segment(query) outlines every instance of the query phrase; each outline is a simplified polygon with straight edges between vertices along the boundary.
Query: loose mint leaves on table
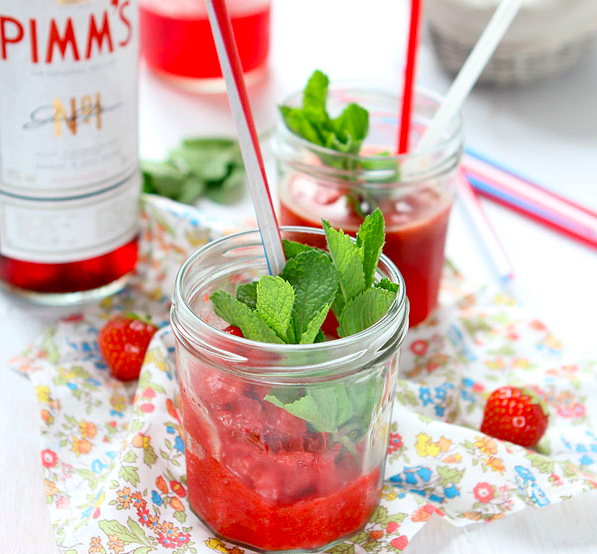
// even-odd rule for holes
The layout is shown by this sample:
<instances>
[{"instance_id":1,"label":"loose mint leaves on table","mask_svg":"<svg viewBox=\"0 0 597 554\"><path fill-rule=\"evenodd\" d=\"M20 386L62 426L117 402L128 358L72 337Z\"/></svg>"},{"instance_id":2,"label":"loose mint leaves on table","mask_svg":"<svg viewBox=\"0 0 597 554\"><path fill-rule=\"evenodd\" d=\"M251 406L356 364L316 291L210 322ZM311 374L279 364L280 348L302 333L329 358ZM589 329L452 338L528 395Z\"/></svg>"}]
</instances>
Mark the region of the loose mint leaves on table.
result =
<instances>
[{"instance_id":1,"label":"loose mint leaves on table","mask_svg":"<svg viewBox=\"0 0 597 554\"><path fill-rule=\"evenodd\" d=\"M338 337L346 337L364 330L379 321L387 312L397 296L398 285L384 278L375 283L375 273L385 240L385 222L381 212L378 208L364 220L354 241L342 231L332 228L328 222L323 222L328 252L293 241L283 241L287 262L280 276L262 276L259 281L244 284L237 287L236 298L226 291L217 291L210 296L217 315L231 324L240 328L245 338L257 341L281 344L307 344L324 341L322 326L331 308L339 322ZM355 444L367 433L374 404L378 399L381 384L378 378L373 377L365 382L307 387L291 392L273 389L264 399L308 422L315 431L330 433L350 451L356 455Z\"/></svg>"},{"instance_id":2,"label":"loose mint leaves on table","mask_svg":"<svg viewBox=\"0 0 597 554\"><path fill-rule=\"evenodd\" d=\"M238 199L242 194L245 172L240 150L236 140L224 138L188 138L183 140L179 146L171 150L166 160L162 162L142 160L143 192L161 195L183 203L192 204L203 195L219 203L230 203Z\"/></svg>"}]
</instances>

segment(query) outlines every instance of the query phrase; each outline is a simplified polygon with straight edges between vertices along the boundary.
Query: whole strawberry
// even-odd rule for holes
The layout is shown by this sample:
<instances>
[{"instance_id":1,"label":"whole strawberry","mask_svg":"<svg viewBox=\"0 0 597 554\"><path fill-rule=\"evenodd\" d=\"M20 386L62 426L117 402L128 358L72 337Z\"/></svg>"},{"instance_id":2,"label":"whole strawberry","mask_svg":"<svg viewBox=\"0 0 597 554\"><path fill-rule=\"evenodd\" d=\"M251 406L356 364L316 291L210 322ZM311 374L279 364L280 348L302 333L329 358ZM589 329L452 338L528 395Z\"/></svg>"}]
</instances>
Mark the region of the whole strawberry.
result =
<instances>
[{"instance_id":1,"label":"whole strawberry","mask_svg":"<svg viewBox=\"0 0 597 554\"><path fill-rule=\"evenodd\" d=\"M538 396L532 390L516 387L506 386L497 389L491 393L486 403L483 421L481 427L481 431L496 438L509 441L527 447L533 447L538 443L547 428L549 416L546 407Z\"/></svg>"},{"instance_id":2,"label":"whole strawberry","mask_svg":"<svg viewBox=\"0 0 597 554\"><path fill-rule=\"evenodd\" d=\"M100 352L116 378L125 381L136 379L139 375L147 348L157 328L147 320L140 318L133 314L115 316L105 324L100 331L98 339L98 344Z\"/></svg>"}]
</instances>

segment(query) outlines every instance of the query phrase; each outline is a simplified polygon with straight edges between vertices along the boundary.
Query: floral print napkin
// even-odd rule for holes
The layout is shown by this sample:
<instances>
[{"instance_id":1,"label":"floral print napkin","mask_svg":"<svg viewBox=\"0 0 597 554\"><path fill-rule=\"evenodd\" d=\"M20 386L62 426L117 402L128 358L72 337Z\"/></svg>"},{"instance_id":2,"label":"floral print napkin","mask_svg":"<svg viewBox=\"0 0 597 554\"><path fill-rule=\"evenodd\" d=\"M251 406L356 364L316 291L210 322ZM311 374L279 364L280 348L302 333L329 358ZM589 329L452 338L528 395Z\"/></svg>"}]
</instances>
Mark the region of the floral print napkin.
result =
<instances>
[{"instance_id":1,"label":"floral print napkin","mask_svg":"<svg viewBox=\"0 0 597 554\"><path fill-rule=\"evenodd\" d=\"M332 554L402 552L415 534L434 514L456 525L495 520L528 506L545 506L597 487L597 431L597 363L574 361L548 329L498 289L473 290L453 267L446 265L441 306L432 320L410 331L401 352L401 375L389 441L386 480L381 502L365 530L328 550ZM210 239L233 231L234 227L197 210L155 197L145 198L139 274L125 291L57 322L11 363L15 369L26 374L35 388L40 405L43 484L60 553L143 554L154 552L243 554L244 549L226 543L210 534L188 508L181 421L175 403L177 392L173 354L173 338L168 325L169 300L176 271L187 255ZM479 433L485 399L493 389L503 384L530 385L551 408L549 429L535 452ZM127 385L111 378L97 349L97 332L104 322L117 312L132 310L149 314L162 326L150 345L139 381Z\"/></svg>"}]
</instances>

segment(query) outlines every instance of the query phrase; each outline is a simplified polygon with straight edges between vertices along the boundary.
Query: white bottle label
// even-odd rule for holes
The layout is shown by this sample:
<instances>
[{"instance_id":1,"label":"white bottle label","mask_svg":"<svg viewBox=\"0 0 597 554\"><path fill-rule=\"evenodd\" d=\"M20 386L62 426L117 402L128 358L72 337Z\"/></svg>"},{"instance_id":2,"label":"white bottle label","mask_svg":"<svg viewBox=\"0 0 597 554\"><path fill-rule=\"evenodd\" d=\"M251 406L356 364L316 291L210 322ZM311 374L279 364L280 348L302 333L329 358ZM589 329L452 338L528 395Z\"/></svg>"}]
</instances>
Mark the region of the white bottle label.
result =
<instances>
[{"instance_id":1,"label":"white bottle label","mask_svg":"<svg viewBox=\"0 0 597 554\"><path fill-rule=\"evenodd\" d=\"M137 170L137 0L0 0L0 169L0 229L0 254L26 260L62 262L86 259L98 253L99 243L86 219L93 202L104 202L105 192L131 179ZM49 242L40 250L24 238L38 235L21 227L24 214L29 218L40 217L48 225L50 214L56 218L50 227L60 230L60 241L72 242L72 248ZM134 177L129 188L137 187L137 196L119 191L130 205L121 209L129 213L137 209L139 189ZM115 233L127 234L130 222L111 218ZM71 222L65 227L56 209L60 205ZM41 223L31 220L30 228L42 228ZM114 242L106 237L105 244Z\"/></svg>"},{"instance_id":2,"label":"white bottle label","mask_svg":"<svg viewBox=\"0 0 597 554\"><path fill-rule=\"evenodd\" d=\"M43 263L67 263L92 258L112 251L132 240L138 232L139 213L140 178L137 172L132 178L105 191L74 199L58 200L47 199L35 201L0 194L0 250L3 255L21 260Z\"/></svg>"},{"instance_id":3,"label":"white bottle label","mask_svg":"<svg viewBox=\"0 0 597 554\"><path fill-rule=\"evenodd\" d=\"M79 194L104 189L131 174L137 163L137 36L136 6L129 0L87 0L83 2L48 0L28 0L24 2L1 0L0 21L0 97L0 154L2 191L16 194L55 197L59 195L71 196L74 190Z\"/></svg>"}]
</instances>

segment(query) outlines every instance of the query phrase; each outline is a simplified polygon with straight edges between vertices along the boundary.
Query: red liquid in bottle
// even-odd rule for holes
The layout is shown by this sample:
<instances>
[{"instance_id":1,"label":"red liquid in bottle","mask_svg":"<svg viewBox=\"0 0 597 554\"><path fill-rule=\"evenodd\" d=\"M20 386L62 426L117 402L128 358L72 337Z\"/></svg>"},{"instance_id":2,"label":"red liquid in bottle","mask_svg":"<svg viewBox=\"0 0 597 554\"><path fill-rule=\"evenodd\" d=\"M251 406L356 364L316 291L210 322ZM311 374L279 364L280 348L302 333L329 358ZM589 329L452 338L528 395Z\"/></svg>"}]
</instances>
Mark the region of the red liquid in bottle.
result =
<instances>
[{"instance_id":1,"label":"red liquid in bottle","mask_svg":"<svg viewBox=\"0 0 597 554\"><path fill-rule=\"evenodd\" d=\"M137 260L137 239L135 239L109 253L82 261L63 263L37 263L18 260L0 255L0 281L27 291L42 293L70 293L96 289L111 283L133 270Z\"/></svg>"},{"instance_id":2,"label":"red liquid in bottle","mask_svg":"<svg viewBox=\"0 0 597 554\"><path fill-rule=\"evenodd\" d=\"M152 70L176 76L197 79L217 79L222 77L221 71L205 7L202 0L177 0L151 1L145 0L140 7L140 23L141 27L140 46L142 55ZM267 59L269 48L270 2L248 2L229 2L232 25L239 53L243 71L249 73L263 67Z\"/></svg>"},{"instance_id":3,"label":"red liquid in bottle","mask_svg":"<svg viewBox=\"0 0 597 554\"><path fill-rule=\"evenodd\" d=\"M404 198L382 201L379 206L383 213L386 223L386 243L383 251L397 266L404 278L410 305L410 326L421 322L436 308L444 256L444 248L451 203L451 199L441 198L433 188L422 188ZM321 218L328 220L334 227L343 229L354 237L363 218L357 214L340 191L317 185L311 180L295 177L280 198L280 221L282 225L293 225L321 227Z\"/></svg>"}]
</instances>

